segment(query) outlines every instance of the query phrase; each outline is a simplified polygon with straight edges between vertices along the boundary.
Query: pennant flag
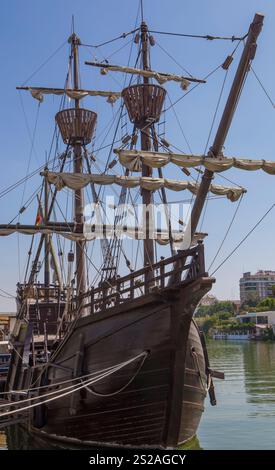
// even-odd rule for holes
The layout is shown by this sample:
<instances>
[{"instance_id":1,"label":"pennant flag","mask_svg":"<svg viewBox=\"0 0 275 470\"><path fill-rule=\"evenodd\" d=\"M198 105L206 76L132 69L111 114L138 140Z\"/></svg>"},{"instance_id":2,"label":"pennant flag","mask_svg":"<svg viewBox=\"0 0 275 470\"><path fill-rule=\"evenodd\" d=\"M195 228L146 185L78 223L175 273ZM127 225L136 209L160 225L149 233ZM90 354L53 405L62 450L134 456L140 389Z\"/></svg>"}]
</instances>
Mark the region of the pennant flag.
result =
<instances>
[{"instance_id":1,"label":"pennant flag","mask_svg":"<svg viewBox=\"0 0 275 470\"><path fill-rule=\"evenodd\" d=\"M37 226L42 224L43 218L42 210L40 204L37 211L37 212L35 224Z\"/></svg>"}]
</instances>

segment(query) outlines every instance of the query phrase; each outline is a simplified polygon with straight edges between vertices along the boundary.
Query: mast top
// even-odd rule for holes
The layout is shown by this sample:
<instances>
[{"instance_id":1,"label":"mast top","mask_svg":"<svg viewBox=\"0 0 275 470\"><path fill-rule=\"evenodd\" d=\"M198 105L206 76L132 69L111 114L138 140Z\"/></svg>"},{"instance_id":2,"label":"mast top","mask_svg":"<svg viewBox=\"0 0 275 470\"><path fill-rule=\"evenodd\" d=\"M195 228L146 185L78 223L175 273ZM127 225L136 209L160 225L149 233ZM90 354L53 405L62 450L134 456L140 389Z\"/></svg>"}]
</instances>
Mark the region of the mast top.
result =
<instances>
[{"instance_id":1,"label":"mast top","mask_svg":"<svg viewBox=\"0 0 275 470\"><path fill-rule=\"evenodd\" d=\"M143 33L147 33L148 31L148 26L146 22L144 21L142 21L141 24L140 29L142 34Z\"/></svg>"},{"instance_id":2,"label":"mast top","mask_svg":"<svg viewBox=\"0 0 275 470\"><path fill-rule=\"evenodd\" d=\"M81 41L79 37L73 32L71 36L68 39L68 43L79 46L80 44L81 46Z\"/></svg>"}]
</instances>

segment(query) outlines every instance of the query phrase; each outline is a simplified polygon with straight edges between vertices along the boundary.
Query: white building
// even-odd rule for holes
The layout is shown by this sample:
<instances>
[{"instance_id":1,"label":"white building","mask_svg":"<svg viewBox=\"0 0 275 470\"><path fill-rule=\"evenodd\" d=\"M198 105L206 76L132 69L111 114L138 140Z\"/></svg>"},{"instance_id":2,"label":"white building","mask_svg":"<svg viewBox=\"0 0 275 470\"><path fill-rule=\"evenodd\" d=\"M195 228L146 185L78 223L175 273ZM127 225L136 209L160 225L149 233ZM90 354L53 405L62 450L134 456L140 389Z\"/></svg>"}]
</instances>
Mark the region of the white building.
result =
<instances>
[{"instance_id":1,"label":"white building","mask_svg":"<svg viewBox=\"0 0 275 470\"><path fill-rule=\"evenodd\" d=\"M218 301L218 300L214 295L210 294L206 294L201 300L200 302L200 306L211 306L217 303Z\"/></svg>"},{"instance_id":2,"label":"white building","mask_svg":"<svg viewBox=\"0 0 275 470\"><path fill-rule=\"evenodd\" d=\"M247 323L254 323L256 327L259 331L268 327L272 327L274 333L275 335L275 311L266 311L264 312L250 312L245 314L239 315L236 316L236 318L239 322L244 324Z\"/></svg>"}]
</instances>

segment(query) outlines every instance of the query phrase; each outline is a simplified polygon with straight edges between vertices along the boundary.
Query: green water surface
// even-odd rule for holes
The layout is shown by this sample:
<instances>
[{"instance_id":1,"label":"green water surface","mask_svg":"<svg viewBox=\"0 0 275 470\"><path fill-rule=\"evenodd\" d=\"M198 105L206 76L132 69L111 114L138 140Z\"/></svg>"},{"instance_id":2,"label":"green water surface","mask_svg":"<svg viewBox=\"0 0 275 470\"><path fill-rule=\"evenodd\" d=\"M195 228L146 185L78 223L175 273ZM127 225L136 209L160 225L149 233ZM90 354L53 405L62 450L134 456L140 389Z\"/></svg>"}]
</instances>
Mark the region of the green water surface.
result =
<instances>
[{"instance_id":1,"label":"green water surface","mask_svg":"<svg viewBox=\"0 0 275 470\"><path fill-rule=\"evenodd\" d=\"M275 342L232 341L212 340L207 343L212 368L225 372L225 381L215 379L215 385L218 405L213 408L207 399L206 408L202 418L198 433L199 445L204 449L212 449L275 450Z\"/></svg>"}]
</instances>

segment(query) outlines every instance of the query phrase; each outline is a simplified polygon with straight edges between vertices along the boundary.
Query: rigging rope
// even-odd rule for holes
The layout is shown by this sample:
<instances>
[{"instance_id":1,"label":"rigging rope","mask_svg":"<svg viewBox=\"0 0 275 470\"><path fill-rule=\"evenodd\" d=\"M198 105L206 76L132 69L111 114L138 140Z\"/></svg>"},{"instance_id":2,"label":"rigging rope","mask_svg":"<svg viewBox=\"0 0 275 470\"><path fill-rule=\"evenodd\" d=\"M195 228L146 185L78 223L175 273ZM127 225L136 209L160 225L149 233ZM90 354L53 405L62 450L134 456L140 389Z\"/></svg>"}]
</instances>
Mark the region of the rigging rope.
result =
<instances>
[{"instance_id":1,"label":"rigging rope","mask_svg":"<svg viewBox=\"0 0 275 470\"><path fill-rule=\"evenodd\" d=\"M26 83L38 73L53 57L67 44L67 40L66 40L41 64L22 84L22 86L26 85Z\"/></svg>"},{"instance_id":2,"label":"rigging rope","mask_svg":"<svg viewBox=\"0 0 275 470\"><path fill-rule=\"evenodd\" d=\"M244 242L254 231L261 223L271 211L275 206L275 202L265 213L252 228L242 239L236 246L226 257L210 275L211 276L213 276L223 265L237 250Z\"/></svg>"},{"instance_id":3,"label":"rigging rope","mask_svg":"<svg viewBox=\"0 0 275 470\"><path fill-rule=\"evenodd\" d=\"M8 187L4 189L0 192L0 198L1 198L7 195L7 194L15 189L25 182L27 180L38 174L44 169L45 165L46 164L44 164L39 167L35 169L35 170L19 180ZM47 163L52 163L54 159L53 159L49 162Z\"/></svg>"},{"instance_id":4,"label":"rigging rope","mask_svg":"<svg viewBox=\"0 0 275 470\"><path fill-rule=\"evenodd\" d=\"M205 156L208 149L209 142L211 137L214 125L217 115L220 104L225 86L226 81L228 76L228 73L229 69L227 69L223 80L221 90L218 99L217 103L213 117L210 128L207 140L204 151L204 154Z\"/></svg>"},{"instance_id":5,"label":"rigging rope","mask_svg":"<svg viewBox=\"0 0 275 470\"><path fill-rule=\"evenodd\" d=\"M191 147L187 138L183 130L182 125L176 112L174 108L174 104L173 104L171 99L169 93L167 93L170 104L170 107L168 108L169 110L171 106L173 111L173 112L183 137L191 154L193 154Z\"/></svg>"},{"instance_id":6,"label":"rigging rope","mask_svg":"<svg viewBox=\"0 0 275 470\"><path fill-rule=\"evenodd\" d=\"M190 34L180 33L168 32L152 30L149 30L150 33L173 36L182 37L194 38L210 40L227 40L232 42L237 41L244 40L247 36L249 34L245 34L245 35L241 37L231 36L222 36L204 35Z\"/></svg>"},{"instance_id":7,"label":"rigging rope","mask_svg":"<svg viewBox=\"0 0 275 470\"><path fill-rule=\"evenodd\" d=\"M238 202L238 204L235 210L232 218L224 236L217 251L208 268L207 270L208 272L214 263L226 239L233 224L238 212L241 203L243 198L243 194L242 194Z\"/></svg>"},{"instance_id":8,"label":"rigging rope","mask_svg":"<svg viewBox=\"0 0 275 470\"><path fill-rule=\"evenodd\" d=\"M275 108L275 104L270 95L267 91L259 77L256 73L253 67L251 66L250 68L256 79L266 96L268 100L271 104L273 108Z\"/></svg>"},{"instance_id":9,"label":"rigging rope","mask_svg":"<svg viewBox=\"0 0 275 470\"><path fill-rule=\"evenodd\" d=\"M33 201L35 199L42 189L43 185L43 183L39 185L39 186L31 195L27 200L21 207L15 216L11 220L7 225L8 226L13 223L16 218L21 214L26 211Z\"/></svg>"},{"instance_id":10,"label":"rigging rope","mask_svg":"<svg viewBox=\"0 0 275 470\"><path fill-rule=\"evenodd\" d=\"M133 34L139 30L140 29L139 27L126 33L121 34L121 35L114 38L106 41L102 43L95 45L81 43L80 46L88 47L97 49L98 48L116 41L120 39L125 39L128 35Z\"/></svg>"},{"instance_id":11,"label":"rigging rope","mask_svg":"<svg viewBox=\"0 0 275 470\"><path fill-rule=\"evenodd\" d=\"M224 77L223 80L221 88L216 107L214 113L209 132L207 140L204 151L205 156L208 148L214 125L220 105L227 78L229 69L227 69ZM202 229L204 221L206 214L208 203L208 199L206 199L206 200L203 213L202 218L200 225L199 231L202 231ZM240 41L237 46L233 52L234 53L240 43ZM198 168L201 169L201 168L202 167ZM231 56L233 55L232 53ZM198 174L199 176L199 171Z\"/></svg>"},{"instance_id":12,"label":"rigging rope","mask_svg":"<svg viewBox=\"0 0 275 470\"><path fill-rule=\"evenodd\" d=\"M203 83L198 83L191 88L179 98L167 108L162 112L170 110L170 108L179 102L189 94L200 85ZM210 72L204 77L203 76L203 80L207 80L207 78L208 78L214 74L221 66L221 64L220 63L217 67Z\"/></svg>"},{"instance_id":13,"label":"rigging rope","mask_svg":"<svg viewBox=\"0 0 275 470\"><path fill-rule=\"evenodd\" d=\"M4 293L6 295L1 295L0 293L1 297L10 298L15 298L13 299L17 298L12 294L8 292L3 289L0 288L0 292Z\"/></svg>"},{"instance_id":14,"label":"rigging rope","mask_svg":"<svg viewBox=\"0 0 275 470\"><path fill-rule=\"evenodd\" d=\"M175 64L179 66L182 70L183 71L192 78L195 75L193 75L177 61L167 50L156 41L156 45L170 58L172 59Z\"/></svg>"}]
</instances>

